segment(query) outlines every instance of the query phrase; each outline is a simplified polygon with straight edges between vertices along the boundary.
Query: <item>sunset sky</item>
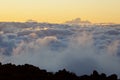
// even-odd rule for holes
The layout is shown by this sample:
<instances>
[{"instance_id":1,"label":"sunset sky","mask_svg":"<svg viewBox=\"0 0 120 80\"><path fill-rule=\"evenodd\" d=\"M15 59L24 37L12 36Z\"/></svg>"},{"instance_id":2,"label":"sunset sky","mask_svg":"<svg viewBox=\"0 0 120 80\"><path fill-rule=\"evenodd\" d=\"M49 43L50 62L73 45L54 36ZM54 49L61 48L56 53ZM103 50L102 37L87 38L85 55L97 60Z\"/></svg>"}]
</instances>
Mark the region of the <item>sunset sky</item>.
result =
<instances>
[{"instance_id":1,"label":"sunset sky","mask_svg":"<svg viewBox=\"0 0 120 80\"><path fill-rule=\"evenodd\" d=\"M25 21L30 19L35 20L41 22L61 23L65 22L65 21L80 17L82 20L88 20L92 22L93 23L106 23L111 22L116 23L120 23L120 0L0 0L0 21Z\"/></svg>"}]
</instances>

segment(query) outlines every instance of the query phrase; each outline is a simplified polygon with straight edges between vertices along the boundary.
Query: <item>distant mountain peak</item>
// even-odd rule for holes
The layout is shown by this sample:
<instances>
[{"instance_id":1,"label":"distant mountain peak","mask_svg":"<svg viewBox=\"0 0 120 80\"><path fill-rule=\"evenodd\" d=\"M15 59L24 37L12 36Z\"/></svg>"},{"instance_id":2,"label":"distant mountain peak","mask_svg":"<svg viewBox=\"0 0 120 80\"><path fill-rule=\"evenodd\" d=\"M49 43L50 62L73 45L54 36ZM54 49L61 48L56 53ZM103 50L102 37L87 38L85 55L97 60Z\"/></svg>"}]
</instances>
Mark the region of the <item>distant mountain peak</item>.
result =
<instances>
[{"instance_id":1,"label":"distant mountain peak","mask_svg":"<svg viewBox=\"0 0 120 80\"><path fill-rule=\"evenodd\" d=\"M69 21L66 21L65 24L74 25L87 25L91 24L91 22L87 20L83 21L82 22L81 18L75 18L77 19L73 19Z\"/></svg>"}]
</instances>

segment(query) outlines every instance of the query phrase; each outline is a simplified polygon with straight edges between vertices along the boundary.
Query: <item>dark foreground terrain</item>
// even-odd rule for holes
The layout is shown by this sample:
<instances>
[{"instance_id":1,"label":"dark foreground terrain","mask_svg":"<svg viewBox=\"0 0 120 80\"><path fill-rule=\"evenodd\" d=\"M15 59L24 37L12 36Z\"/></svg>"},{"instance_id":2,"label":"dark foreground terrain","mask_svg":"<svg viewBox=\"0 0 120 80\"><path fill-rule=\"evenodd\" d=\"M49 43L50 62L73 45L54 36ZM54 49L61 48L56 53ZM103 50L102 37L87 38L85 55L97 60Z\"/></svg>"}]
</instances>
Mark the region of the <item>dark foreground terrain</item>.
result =
<instances>
[{"instance_id":1,"label":"dark foreground terrain","mask_svg":"<svg viewBox=\"0 0 120 80\"><path fill-rule=\"evenodd\" d=\"M109 76L105 76L107 75L103 73L101 74L100 74L96 71L92 71L94 72L90 75L77 76L76 74L65 70L66 69L60 70L58 72L54 73L45 71L47 70L42 70L37 67L36 67L32 65L27 64L23 65L19 65L17 66L13 64L6 64L2 65L0 62L0 80L118 80L118 78L116 74L113 74Z\"/></svg>"}]
</instances>

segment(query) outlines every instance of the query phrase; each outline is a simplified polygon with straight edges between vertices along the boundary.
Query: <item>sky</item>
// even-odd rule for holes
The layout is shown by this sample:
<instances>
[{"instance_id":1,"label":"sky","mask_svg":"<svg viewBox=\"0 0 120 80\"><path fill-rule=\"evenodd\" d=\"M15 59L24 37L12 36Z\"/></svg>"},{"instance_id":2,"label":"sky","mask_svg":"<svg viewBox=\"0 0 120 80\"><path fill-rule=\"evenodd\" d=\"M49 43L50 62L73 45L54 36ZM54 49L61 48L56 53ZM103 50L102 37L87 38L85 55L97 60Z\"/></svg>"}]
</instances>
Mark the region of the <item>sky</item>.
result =
<instances>
[{"instance_id":1,"label":"sky","mask_svg":"<svg viewBox=\"0 0 120 80\"><path fill-rule=\"evenodd\" d=\"M80 17L83 20L88 20L92 22L93 23L110 23L108 22L116 23L120 23L120 0L0 0L0 21L25 21L31 19L40 22L60 23L62 23L69 20Z\"/></svg>"}]
</instances>

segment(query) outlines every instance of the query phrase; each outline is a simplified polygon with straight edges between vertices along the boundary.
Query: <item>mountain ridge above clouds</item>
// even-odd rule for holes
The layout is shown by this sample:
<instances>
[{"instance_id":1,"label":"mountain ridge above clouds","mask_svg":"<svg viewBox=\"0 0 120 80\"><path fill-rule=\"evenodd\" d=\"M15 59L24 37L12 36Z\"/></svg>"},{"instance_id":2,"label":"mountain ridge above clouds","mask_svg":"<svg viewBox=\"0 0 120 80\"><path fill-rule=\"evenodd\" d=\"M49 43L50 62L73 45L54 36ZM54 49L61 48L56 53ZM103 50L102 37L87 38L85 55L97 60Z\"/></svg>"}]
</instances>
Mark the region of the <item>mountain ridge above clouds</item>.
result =
<instances>
[{"instance_id":1,"label":"mountain ridge above clouds","mask_svg":"<svg viewBox=\"0 0 120 80\"><path fill-rule=\"evenodd\" d=\"M91 25L92 23L90 21L86 20L87 21L82 21L81 18L77 18L69 21L66 21L65 24L72 25Z\"/></svg>"},{"instance_id":2,"label":"mountain ridge above clouds","mask_svg":"<svg viewBox=\"0 0 120 80\"><path fill-rule=\"evenodd\" d=\"M87 27L85 26L89 27L87 26L92 27L96 27L94 26L103 27L116 27L120 26L120 24L112 23L108 22L110 23L92 23L91 21L87 20L81 20L81 18L76 18L69 21L65 21L67 22L63 23L71 26L76 26Z\"/></svg>"}]
</instances>

